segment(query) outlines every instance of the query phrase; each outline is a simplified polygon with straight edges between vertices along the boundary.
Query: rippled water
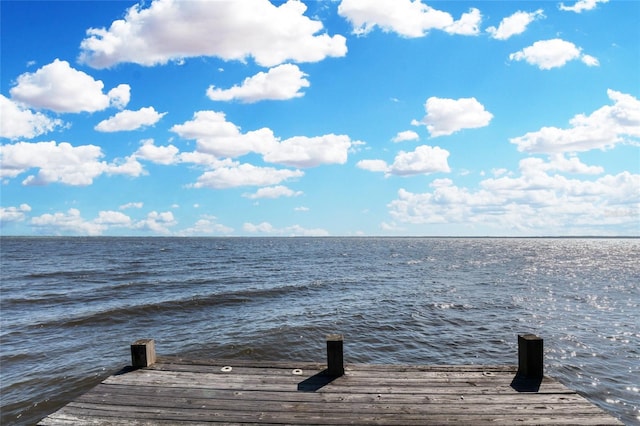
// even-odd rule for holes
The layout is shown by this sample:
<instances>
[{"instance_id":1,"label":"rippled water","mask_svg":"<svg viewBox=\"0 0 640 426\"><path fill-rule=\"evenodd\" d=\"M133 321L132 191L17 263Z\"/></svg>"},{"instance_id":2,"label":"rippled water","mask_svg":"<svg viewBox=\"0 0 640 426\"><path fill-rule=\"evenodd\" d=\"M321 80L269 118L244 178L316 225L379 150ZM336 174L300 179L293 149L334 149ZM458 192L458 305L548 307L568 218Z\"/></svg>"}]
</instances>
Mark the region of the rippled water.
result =
<instances>
[{"instance_id":1,"label":"rippled water","mask_svg":"<svg viewBox=\"0 0 640 426\"><path fill-rule=\"evenodd\" d=\"M537 333L545 339L545 371L628 424L640 424L640 239L262 238L5 238L1 239L0 353L2 424L33 424L129 362L129 344L139 338L154 338L160 355L179 354L198 357L323 361L325 334L337 332L345 335L345 362L413 364L517 364L517 333Z\"/></svg>"}]
</instances>

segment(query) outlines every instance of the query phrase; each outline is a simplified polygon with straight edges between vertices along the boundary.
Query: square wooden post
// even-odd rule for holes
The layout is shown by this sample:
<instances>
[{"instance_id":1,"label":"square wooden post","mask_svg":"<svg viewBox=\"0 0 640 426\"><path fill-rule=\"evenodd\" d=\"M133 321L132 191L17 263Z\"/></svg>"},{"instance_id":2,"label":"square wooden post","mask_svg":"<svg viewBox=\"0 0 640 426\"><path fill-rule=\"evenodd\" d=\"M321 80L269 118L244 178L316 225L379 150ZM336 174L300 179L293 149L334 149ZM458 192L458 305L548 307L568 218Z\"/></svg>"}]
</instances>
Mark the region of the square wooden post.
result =
<instances>
[{"instance_id":1,"label":"square wooden post","mask_svg":"<svg viewBox=\"0 0 640 426\"><path fill-rule=\"evenodd\" d=\"M543 356L543 339L533 334L525 334L523 335L518 335L518 360L519 362L517 375L525 378L540 379L543 377L543 365L544 361Z\"/></svg>"},{"instance_id":2,"label":"square wooden post","mask_svg":"<svg viewBox=\"0 0 640 426\"><path fill-rule=\"evenodd\" d=\"M343 335L337 334L331 334L326 336L327 354L327 374L332 377L338 377L344 375L343 343Z\"/></svg>"},{"instance_id":3,"label":"square wooden post","mask_svg":"<svg viewBox=\"0 0 640 426\"><path fill-rule=\"evenodd\" d=\"M134 342L131 346L131 350L132 366L135 368L142 368L147 367L155 363L156 359L155 347L155 343L153 339L141 339Z\"/></svg>"}]
</instances>

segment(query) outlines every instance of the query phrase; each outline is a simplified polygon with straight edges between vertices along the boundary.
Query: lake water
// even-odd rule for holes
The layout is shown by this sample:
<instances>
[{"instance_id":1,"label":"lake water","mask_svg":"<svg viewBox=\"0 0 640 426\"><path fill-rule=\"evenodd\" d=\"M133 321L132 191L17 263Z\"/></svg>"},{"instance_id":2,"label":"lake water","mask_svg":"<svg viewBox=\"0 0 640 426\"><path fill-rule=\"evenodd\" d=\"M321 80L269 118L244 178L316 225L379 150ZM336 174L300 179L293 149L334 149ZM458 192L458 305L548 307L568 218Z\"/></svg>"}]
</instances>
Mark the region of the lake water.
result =
<instances>
[{"instance_id":1,"label":"lake water","mask_svg":"<svg viewBox=\"0 0 640 426\"><path fill-rule=\"evenodd\" d=\"M324 361L324 335L338 332L345 335L345 363L441 364L517 364L517 334L533 333L545 338L545 372L628 424L640 424L640 239L361 238L1 238L0 351L1 384L1 424L33 424L130 362L129 345L138 338L154 338L159 355L182 354L197 357L311 361Z\"/></svg>"}]
</instances>

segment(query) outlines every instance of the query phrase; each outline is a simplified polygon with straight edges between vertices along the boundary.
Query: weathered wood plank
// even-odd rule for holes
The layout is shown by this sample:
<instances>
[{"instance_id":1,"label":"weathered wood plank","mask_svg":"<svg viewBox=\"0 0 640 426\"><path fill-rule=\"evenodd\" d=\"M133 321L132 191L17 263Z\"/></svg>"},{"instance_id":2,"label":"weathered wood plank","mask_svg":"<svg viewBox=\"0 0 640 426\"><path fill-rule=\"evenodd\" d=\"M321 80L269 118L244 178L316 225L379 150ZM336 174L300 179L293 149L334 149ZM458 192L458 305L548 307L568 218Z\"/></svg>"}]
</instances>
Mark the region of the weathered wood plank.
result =
<instances>
[{"instance_id":1,"label":"weathered wood plank","mask_svg":"<svg viewBox=\"0 0 640 426\"><path fill-rule=\"evenodd\" d=\"M445 403L459 402L461 395L453 393L447 394L388 394L329 392L325 393L313 392L294 392L231 390L212 388L175 388L160 386L149 386L145 385L133 386L121 384L110 384L102 383L95 387L89 394L102 395L106 398L112 395L163 397L169 396L174 397L177 392L186 398L228 399L232 397L240 397L246 399L300 401L348 402L405 401L409 403L420 403L426 401ZM561 394L517 393L509 394L468 394L464 396L464 400L471 403L496 404L521 403L540 404L591 404L582 397L575 393ZM84 396L79 397L80 401Z\"/></svg>"},{"instance_id":2,"label":"weathered wood plank","mask_svg":"<svg viewBox=\"0 0 640 426\"><path fill-rule=\"evenodd\" d=\"M42 421L41 425L92 424L135 425L164 424L315 424L334 425L357 424L415 425L434 424L621 424L613 418L558 382L545 378L540 381L538 392L519 392L511 386L516 368L499 366L405 366L345 365L345 375L336 378L320 375L327 366L316 363L248 362L217 360L199 360L192 362L179 358L159 358L157 363L149 367L109 377L100 385ZM221 369L229 365L230 371Z\"/></svg>"},{"instance_id":3,"label":"weathered wood plank","mask_svg":"<svg viewBox=\"0 0 640 426\"><path fill-rule=\"evenodd\" d=\"M515 372L514 368L504 369L489 368L460 369L453 367L448 370L440 369L408 369L400 367L396 370L360 368L359 364L357 368L347 365L344 372L351 377L367 377L378 378L383 377L392 371L394 378L410 378L418 376L423 377L489 377L493 375L507 375L512 379ZM307 365L291 363L285 367L279 368L240 366L233 364L232 373L245 375L274 376L286 376L291 375L293 370L300 370L304 373L324 371L324 366L315 364ZM221 370L228 364L199 364L177 363L158 363L148 368L148 370L196 372L195 373L229 374Z\"/></svg>"},{"instance_id":4,"label":"weathered wood plank","mask_svg":"<svg viewBox=\"0 0 640 426\"><path fill-rule=\"evenodd\" d=\"M232 365L235 367L262 368L270 370L275 370L280 369L289 370L292 368L313 369L322 370L326 368L326 364L314 362L284 361L248 360L236 359L231 360L217 359L192 359L175 356L163 356L157 358L157 363L166 365L175 364L181 364L189 366L202 366L200 365L219 366ZM471 364L457 365L398 365L376 364L345 364L345 370L354 369L358 371L389 371L393 372L414 371L436 371L449 372L480 371L502 371L515 373L518 367L514 365L475 365Z\"/></svg>"},{"instance_id":5,"label":"weathered wood plank","mask_svg":"<svg viewBox=\"0 0 640 426\"><path fill-rule=\"evenodd\" d=\"M612 424L603 416L576 414L567 415L519 413L512 415L503 416L453 413L435 413L431 415L408 413L401 416L394 414L368 414L355 417L346 417L339 413L326 412L318 413L278 412L261 411L250 413L246 412L185 409L168 408L161 410L154 408L139 407L135 410L127 410L120 406L79 404L74 403L67 406L68 414L62 413L67 419L74 416L88 418L94 416L108 420L107 424L124 418L133 423L138 420L155 422L196 423L237 423L241 424L256 423L281 424L329 424L333 425L348 424L376 424L399 425L442 424L555 424ZM75 414L74 409L85 409ZM41 423L45 425L55 425L55 423Z\"/></svg>"},{"instance_id":6,"label":"weathered wood plank","mask_svg":"<svg viewBox=\"0 0 640 426\"><path fill-rule=\"evenodd\" d=\"M172 407L178 409L203 409L221 411L263 412L285 412L294 411L300 413L341 413L344 418L357 417L363 414L391 414L402 415L409 412L414 415L449 414L478 414L489 413L502 416L518 413L532 413L543 414L560 410L562 415L585 414L596 415L602 413L597 408L587 403L575 403L570 405L518 403L485 404L481 401L473 402L461 399L444 402L436 402L425 399L420 402L372 400L367 402L343 401L291 401L286 399L248 398L237 396L230 396L223 398L184 397L183 394L163 397L138 395L134 401L130 395L109 395L107 399L102 395L96 395L91 393L77 400L77 404L100 404L107 403L123 407L147 407Z\"/></svg>"},{"instance_id":7,"label":"weathered wood plank","mask_svg":"<svg viewBox=\"0 0 640 426\"><path fill-rule=\"evenodd\" d=\"M230 374L225 375L206 373L182 372L155 370L139 370L122 376L114 376L106 379L105 383L118 383L134 385L148 385L178 387L217 387L223 389L276 390L284 391L298 390L298 385L308 377L291 375L281 376L266 376ZM331 381L330 386L334 390L338 388L345 392L368 393L462 393L466 392L479 393L512 393L516 391L511 387L512 377L506 376L467 379L462 377L441 380L436 378L421 380L397 380L388 377L384 378L369 380L361 378L353 378L346 375ZM574 392L557 382L547 379L541 383L539 393L572 393ZM325 387L321 387L316 391L321 392L326 391Z\"/></svg>"}]
</instances>

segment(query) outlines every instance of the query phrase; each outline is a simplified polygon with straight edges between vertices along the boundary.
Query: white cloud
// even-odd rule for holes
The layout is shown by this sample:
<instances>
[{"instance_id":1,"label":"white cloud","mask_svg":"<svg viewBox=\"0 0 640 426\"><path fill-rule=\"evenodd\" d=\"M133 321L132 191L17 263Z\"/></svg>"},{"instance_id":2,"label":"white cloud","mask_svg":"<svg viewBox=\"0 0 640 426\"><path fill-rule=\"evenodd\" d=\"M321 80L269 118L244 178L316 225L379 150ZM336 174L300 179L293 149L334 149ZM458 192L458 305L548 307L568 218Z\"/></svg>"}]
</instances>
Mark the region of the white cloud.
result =
<instances>
[{"instance_id":1,"label":"white cloud","mask_svg":"<svg viewBox=\"0 0 640 426\"><path fill-rule=\"evenodd\" d=\"M193 119L182 124L175 125L170 129L184 139L196 139L198 151L220 157L236 157L245 155L251 152L263 153L269 150L277 141L271 130L266 128L241 134L240 128L234 124L227 121L224 113L212 111L197 111Z\"/></svg>"},{"instance_id":2,"label":"white cloud","mask_svg":"<svg viewBox=\"0 0 640 426\"><path fill-rule=\"evenodd\" d=\"M141 231L147 231L156 234L169 235L172 227L178 223L171 212L159 212L153 211L147 214L146 218L137 221L120 211L100 211L97 217L91 220L84 219L78 209L73 208L65 212L48 213L31 219L30 225L37 229L39 233L54 235L83 235L94 236L101 235L113 228L122 228Z\"/></svg>"},{"instance_id":3,"label":"white cloud","mask_svg":"<svg viewBox=\"0 0 640 426\"><path fill-rule=\"evenodd\" d=\"M549 153L578 152L596 149L605 149L610 148L617 144L630 143L638 143L640 136L640 101L631 95L611 90L607 90L607 95L615 104L603 106L589 115L579 114L570 119L571 128L563 129L555 127L544 127L537 131L526 133L525 135L510 139L511 143L517 145L519 151L534 153Z\"/></svg>"},{"instance_id":4,"label":"white cloud","mask_svg":"<svg viewBox=\"0 0 640 426\"><path fill-rule=\"evenodd\" d=\"M425 124L432 137L450 135L460 130L470 128L478 128L487 126L493 117L491 113L485 110L484 106L474 98L449 99L445 98L430 97L425 104L425 109L427 114L419 124Z\"/></svg>"},{"instance_id":5,"label":"white cloud","mask_svg":"<svg viewBox=\"0 0 640 426\"><path fill-rule=\"evenodd\" d=\"M403 131L398 133L392 140L392 142L398 143L398 142L419 140L419 136L416 132L409 130L405 131Z\"/></svg>"},{"instance_id":6,"label":"white cloud","mask_svg":"<svg viewBox=\"0 0 640 426\"><path fill-rule=\"evenodd\" d=\"M235 165L237 166L222 167L206 172L199 177L193 187L198 188L211 188L220 189L247 186L263 186L276 185L286 180L297 178L303 176L303 172L298 170L278 169L267 167L259 167L249 164Z\"/></svg>"},{"instance_id":7,"label":"white cloud","mask_svg":"<svg viewBox=\"0 0 640 426\"><path fill-rule=\"evenodd\" d=\"M480 12L477 8L471 8L469 12L463 13L458 21L455 21L450 25L444 28L444 31L450 34L473 36L479 34L480 30L479 28L482 20L482 16Z\"/></svg>"},{"instance_id":8,"label":"white cloud","mask_svg":"<svg viewBox=\"0 0 640 426\"><path fill-rule=\"evenodd\" d=\"M308 207L304 206L294 207L294 211L299 212L307 212L311 210Z\"/></svg>"},{"instance_id":9,"label":"white cloud","mask_svg":"<svg viewBox=\"0 0 640 426\"><path fill-rule=\"evenodd\" d=\"M0 137L6 138L14 140L20 138L24 138L31 139L35 137L52 131L58 127L63 126L63 122L59 119L52 119L39 112L35 112L23 107L0 94Z\"/></svg>"},{"instance_id":10,"label":"white cloud","mask_svg":"<svg viewBox=\"0 0 640 426\"><path fill-rule=\"evenodd\" d=\"M178 154L180 149L172 145L164 146L155 146L153 139L143 141L141 146L134 154L135 157L149 161L158 164L168 165L177 163L179 160Z\"/></svg>"},{"instance_id":11,"label":"white cloud","mask_svg":"<svg viewBox=\"0 0 640 426\"><path fill-rule=\"evenodd\" d=\"M308 76L300 70L297 65L289 64L284 64L271 69L267 72L261 72L244 80L241 86L234 86L229 89L221 89L210 86L207 91L207 96L214 101L222 101L239 100L246 103L252 103L264 100L286 100L301 97L305 94L299 90L310 85L309 81L304 77Z\"/></svg>"},{"instance_id":12,"label":"white cloud","mask_svg":"<svg viewBox=\"0 0 640 426\"><path fill-rule=\"evenodd\" d=\"M400 151L396 156L393 163L389 169L389 173L395 175L406 176L420 174L429 174L439 172L449 172L450 170L447 161L450 152L439 147L433 147L424 145L417 147L413 152L408 152Z\"/></svg>"},{"instance_id":13,"label":"white cloud","mask_svg":"<svg viewBox=\"0 0 640 426\"><path fill-rule=\"evenodd\" d=\"M24 73L17 78L17 85L10 90L12 98L34 108L41 108L63 113L92 112L103 110L111 106L122 108L129 102L130 92L130 85L122 84L113 89L106 94L103 93L104 84L85 73L72 68L68 62L57 59L51 63L42 67L33 73Z\"/></svg>"},{"instance_id":14,"label":"white cloud","mask_svg":"<svg viewBox=\"0 0 640 426\"><path fill-rule=\"evenodd\" d=\"M524 60L528 63L539 67L540 69L545 70L564 66L568 61L579 59L588 66L594 66L598 65L598 60L592 56L581 53L582 49L567 41L558 38L548 40L538 41L520 51L510 54L508 59L519 61Z\"/></svg>"},{"instance_id":15,"label":"white cloud","mask_svg":"<svg viewBox=\"0 0 640 426\"><path fill-rule=\"evenodd\" d=\"M578 157L574 156L566 157L562 154L555 154L550 157L550 161L546 163L539 159L533 158L527 160L532 162L528 165L525 163L521 162L521 170L524 168L529 167L535 170L552 170L565 173L578 174L601 174L604 172L604 168L600 166L590 166L582 163Z\"/></svg>"},{"instance_id":16,"label":"white cloud","mask_svg":"<svg viewBox=\"0 0 640 426\"><path fill-rule=\"evenodd\" d=\"M262 154L264 161L297 167L313 167L325 164L343 164L347 161L349 149L360 142L350 140L349 136L329 134L316 137L296 136L282 141L274 135L272 130L266 128L242 133L239 127L227 120L224 113L212 111L199 111L194 114L193 120L172 127L171 130L184 138L197 140L197 152L215 156L235 158L251 153Z\"/></svg>"},{"instance_id":17,"label":"white cloud","mask_svg":"<svg viewBox=\"0 0 640 426\"><path fill-rule=\"evenodd\" d=\"M307 167L315 167L324 164L343 164L347 162L349 148L351 147L352 143L349 137L345 135L339 135L330 134L317 137L296 136L273 145L263 156L264 160L268 162L275 163L304 168Z\"/></svg>"},{"instance_id":18,"label":"white cloud","mask_svg":"<svg viewBox=\"0 0 640 426\"><path fill-rule=\"evenodd\" d=\"M581 61L587 65L588 66L599 66L599 62L598 59L590 55L584 54L581 57Z\"/></svg>"},{"instance_id":19,"label":"white cloud","mask_svg":"<svg viewBox=\"0 0 640 426\"><path fill-rule=\"evenodd\" d=\"M337 12L352 24L354 34L363 35L371 31L377 26L384 31L392 31L404 37L422 37L433 29L445 31L451 34L472 35L478 34L481 17L480 12L476 9L472 9L461 16L460 20L455 21L449 13L437 10L423 3L419 0L342 0Z\"/></svg>"},{"instance_id":20,"label":"white cloud","mask_svg":"<svg viewBox=\"0 0 640 426\"><path fill-rule=\"evenodd\" d=\"M287 187L282 185L277 185L279 186L266 187L258 189L255 193L251 194L243 194L244 197L251 199L255 199L268 198L273 199L283 197L296 197L301 195L304 193L301 191L294 191Z\"/></svg>"},{"instance_id":21,"label":"white cloud","mask_svg":"<svg viewBox=\"0 0 640 426\"><path fill-rule=\"evenodd\" d=\"M559 5L559 9L565 11L572 11L577 13L581 13L582 11L586 11L594 9L598 3L606 3L610 0L579 0L572 6L565 6L563 2Z\"/></svg>"},{"instance_id":22,"label":"white cloud","mask_svg":"<svg viewBox=\"0 0 640 426\"><path fill-rule=\"evenodd\" d=\"M202 166L208 169L214 169L220 167L228 167L233 166L239 164L231 159L220 159L214 155L195 151L192 152L184 152L179 154L177 159L181 162L187 163L191 163L197 165Z\"/></svg>"},{"instance_id":23,"label":"white cloud","mask_svg":"<svg viewBox=\"0 0 640 426\"><path fill-rule=\"evenodd\" d=\"M136 111L126 110L119 112L108 119L102 121L95 126L95 130L103 132L132 131L146 126L151 126L157 123L166 113L157 113L153 107L145 107Z\"/></svg>"},{"instance_id":24,"label":"white cloud","mask_svg":"<svg viewBox=\"0 0 640 426\"><path fill-rule=\"evenodd\" d=\"M543 10L540 9L534 12L529 12L519 11L510 16L503 19L497 28L493 26L486 29L486 31L490 34L492 38L500 40L505 40L515 35L523 33L531 22L537 19L544 18Z\"/></svg>"},{"instance_id":25,"label":"white cloud","mask_svg":"<svg viewBox=\"0 0 640 426\"><path fill-rule=\"evenodd\" d=\"M0 224L3 224L11 222L19 222L24 221L26 217L26 213L31 212L31 208L28 204L24 203L17 207L12 206L10 207L0 207Z\"/></svg>"},{"instance_id":26,"label":"white cloud","mask_svg":"<svg viewBox=\"0 0 640 426\"><path fill-rule=\"evenodd\" d=\"M424 145L417 147L414 151L408 152L400 151L395 158L393 164L389 165L384 160L364 160L360 161L355 165L359 168L374 172L383 172L387 175L409 176L421 174L430 174L440 172L450 172L447 160L450 153L442 148Z\"/></svg>"},{"instance_id":27,"label":"white cloud","mask_svg":"<svg viewBox=\"0 0 640 426\"><path fill-rule=\"evenodd\" d=\"M247 232L254 233L260 232L261 233L272 233L274 229L272 225L270 223L266 222L262 222L262 223L255 225L251 223L245 223L243 226L243 230Z\"/></svg>"},{"instance_id":28,"label":"white cloud","mask_svg":"<svg viewBox=\"0 0 640 426\"><path fill-rule=\"evenodd\" d=\"M192 236L219 235L229 235L233 233L234 229L230 227L217 223L217 218L213 216L206 216L201 219L197 220L193 227L188 228L180 232L179 231L179 235Z\"/></svg>"},{"instance_id":29,"label":"white cloud","mask_svg":"<svg viewBox=\"0 0 640 426\"><path fill-rule=\"evenodd\" d=\"M129 227L132 223L132 219L126 215L121 212L115 211L100 211L98 218L94 219L94 223L102 225L110 226L123 227Z\"/></svg>"},{"instance_id":30,"label":"white cloud","mask_svg":"<svg viewBox=\"0 0 640 426\"><path fill-rule=\"evenodd\" d=\"M172 212L169 211L165 212L159 212L153 211L148 214L146 219L137 222L132 226L136 229L139 229L154 232L154 233L167 235L171 233L170 228L177 224Z\"/></svg>"},{"instance_id":31,"label":"white cloud","mask_svg":"<svg viewBox=\"0 0 640 426\"><path fill-rule=\"evenodd\" d=\"M626 229L631 233L637 234L637 218L640 213L640 176L624 172L617 175L606 175L594 181L587 180L569 179L561 175L551 175L542 170L529 169L525 161L521 166L521 176L482 180L480 189L475 191L454 185L450 179L441 179L433 181L431 192L413 193L403 189L399 190L398 197L388 205L390 214L395 221L414 224L461 224L468 230L481 229L483 233L490 229L499 235L584 234L585 230L606 235L614 229Z\"/></svg>"},{"instance_id":32,"label":"white cloud","mask_svg":"<svg viewBox=\"0 0 640 426\"><path fill-rule=\"evenodd\" d=\"M279 229L267 222L262 222L262 223L255 225L251 223L245 223L242 228L245 232L254 234L257 233L284 236L327 236L330 234L326 230L319 228L311 229L307 229L297 225L295 225Z\"/></svg>"},{"instance_id":33,"label":"white cloud","mask_svg":"<svg viewBox=\"0 0 640 426\"><path fill-rule=\"evenodd\" d=\"M109 91L107 95L109 99L109 105L116 108L121 109L125 108L129 102L130 98L130 86L127 84L120 84L114 88Z\"/></svg>"},{"instance_id":34,"label":"white cloud","mask_svg":"<svg viewBox=\"0 0 640 426\"><path fill-rule=\"evenodd\" d=\"M302 2L290 0L277 7L267 0L219 1L189 1L155 0L146 8L141 4L130 7L124 19L113 21L109 29L93 27L87 31L87 37L81 43L80 61L96 68L106 68L122 62L131 62L148 66L199 56L216 56L226 60L243 60L252 56L258 64L268 67L278 65L289 60L297 62L317 62L329 56L340 57L347 53L346 40L342 35L331 36L325 33L321 22L303 15L307 8Z\"/></svg>"},{"instance_id":35,"label":"white cloud","mask_svg":"<svg viewBox=\"0 0 640 426\"><path fill-rule=\"evenodd\" d=\"M579 158L574 156L567 158L564 155L559 154L551 156L551 158L549 170L557 170L561 172L579 174L596 175L604 173L604 167L598 166L590 166L582 162Z\"/></svg>"},{"instance_id":36,"label":"white cloud","mask_svg":"<svg viewBox=\"0 0 640 426\"><path fill-rule=\"evenodd\" d=\"M370 160L360 160L355 166L361 169L373 172L385 172L385 173L389 171L389 166L386 161L377 159Z\"/></svg>"},{"instance_id":37,"label":"white cloud","mask_svg":"<svg viewBox=\"0 0 640 426\"><path fill-rule=\"evenodd\" d=\"M105 169L105 173L109 175L123 175L135 177L142 175L146 173L141 164L136 159L135 155L131 155L123 159L117 159L113 162L106 165Z\"/></svg>"},{"instance_id":38,"label":"white cloud","mask_svg":"<svg viewBox=\"0 0 640 426\"><path fill-rule=\"evenodd\" d=\"M120 206L119 208L120 210L124 210L128 209L133 208L139 209L143 207L144 204L141 202L132 202Z\"/></svg>"},{"instance_id":39,"label":"white cloud","mask_svg":"<svg viewBox=\"0 0 640 426\"><path fill-rule=\"evenodd\" d=\"M107 225L96 223L93 221L87 221L81 217L80 211L76 209L69 209L67 213L60 212L52 214L47 213L31 219L30 224L34 227L40 229L42 233L56 235L67 234L96 236L101 234L107 229Z\"/></svg>"},{"instance_id":40,"label":"white cloud","mask_svg":"<svg viewBox=\"0 0 640 426\"><path fill-rule=\"evenodd\" d=\"M139 176L143 171L141 165L130 156L123 163L115 162L109 163L99 160L103 155L100 147L92 145L79 146L75 147L65 142L58 143L52 141L33 143L22 142L1 146L0 157L1 163L0 176L13 178L33 168L39 169L38 176L30 175L22 183L26 185L41 185L57 182L69 185L90 185L94 179L103 174L122 174L132 176Z\"/></svg>"}]
</instances>

